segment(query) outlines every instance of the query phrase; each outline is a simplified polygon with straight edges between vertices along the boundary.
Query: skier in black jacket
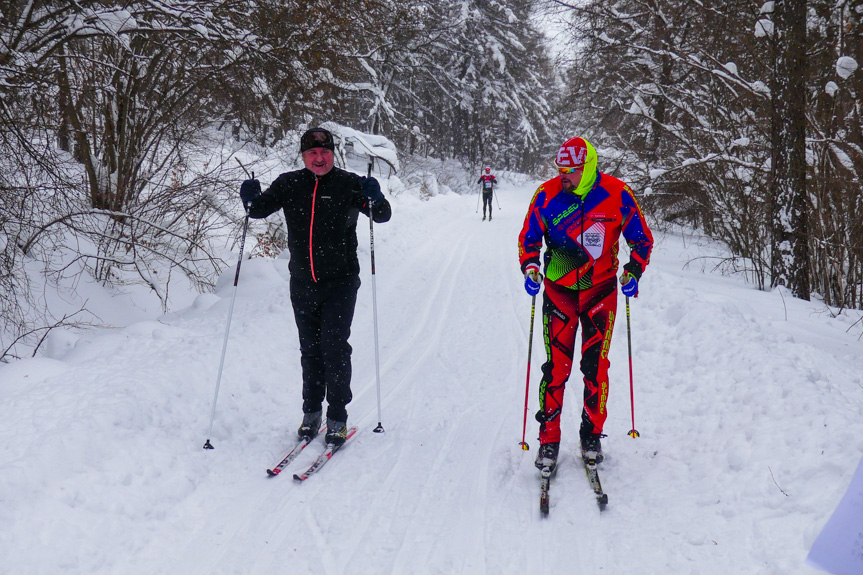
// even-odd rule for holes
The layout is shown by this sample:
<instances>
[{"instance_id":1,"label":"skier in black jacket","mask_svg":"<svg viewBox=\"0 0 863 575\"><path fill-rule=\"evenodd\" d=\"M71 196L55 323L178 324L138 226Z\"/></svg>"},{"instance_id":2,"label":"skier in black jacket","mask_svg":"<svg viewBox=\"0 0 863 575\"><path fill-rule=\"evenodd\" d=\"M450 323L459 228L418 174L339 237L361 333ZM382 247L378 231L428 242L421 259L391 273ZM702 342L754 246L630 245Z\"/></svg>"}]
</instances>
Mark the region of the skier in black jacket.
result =
<instances>
[{"instance_id":1,"label":"skier in black jacket","mask_svg":"<svg viewBox=\"0 0 863 575\"><path fill-rule=\"evenodd\" d=\"M359 176L334 166L334 143L332 134L323 128L311 128L301 137L300 148L305 168L281 174L263 194L258 180L245 180L239 193L250 218L264 218L282 208L288 232L290 291L299 337L303 378L303 422L298 431L300 437L314 438L321 426L323 399L327 400L327 425L326 442L339 445L345 441L347 415L346 406L351 400L351 347L348 342L360 281L356 229L359 212L369 216L370 208L376 223L387 222L391 216L391 206L384 196L376 179Z\"/></svg>"}]
</instances>

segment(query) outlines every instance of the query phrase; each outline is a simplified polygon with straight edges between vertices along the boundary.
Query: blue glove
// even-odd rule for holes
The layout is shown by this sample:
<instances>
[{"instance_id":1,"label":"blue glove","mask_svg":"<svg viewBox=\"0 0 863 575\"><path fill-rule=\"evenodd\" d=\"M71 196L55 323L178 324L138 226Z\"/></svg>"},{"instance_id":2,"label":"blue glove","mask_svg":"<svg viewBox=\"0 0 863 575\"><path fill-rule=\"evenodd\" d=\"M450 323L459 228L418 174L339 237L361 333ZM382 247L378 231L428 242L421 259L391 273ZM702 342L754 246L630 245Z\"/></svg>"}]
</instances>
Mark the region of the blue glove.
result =
<instances>
[{"instance_id":1,"label":"blue glove","mask_svg":"<svg viewBox=\"0 0 863 575\"><path fill-rule=\"evenodd\" d=\"M620 278L621 284L621 292L627 297L638 297L638 281L635 277L628 273L624 273Z\"/></svg>"},{"instance_id":2,"label":"blue glove","mask_svg":"<svg viewBox=\"0 0 863 575\"><path fill-rule=\"evenodd\" d=\"M374 177L361 177L361 188L363 195L373 202L376 203L383 201L385 199L378 182Z\"/></svg>"},{"instance_id":3,"label":"blue glove","mask_svg":"<svg viewBox=\"0 0 863 575\"><path fill-rule=\"evenodd\" d=\"M249 203L262 193L260 183L257 179L252 179L250 180L245 180L241 185L240 192L240 196L244 206L244 208L248 209Z\"/></svg>"},{"instance_id":4,"label":"blue glove","mask_svg":"<svg viewBox=\"0 0 863 575\"><path fill-rule=\"evenodd\" d=\"M525 268L525 282L524 287L529 296L535 296L539 293L541 285L541 277L538 266L532 265Z\"/></svg>"}]
</instances>

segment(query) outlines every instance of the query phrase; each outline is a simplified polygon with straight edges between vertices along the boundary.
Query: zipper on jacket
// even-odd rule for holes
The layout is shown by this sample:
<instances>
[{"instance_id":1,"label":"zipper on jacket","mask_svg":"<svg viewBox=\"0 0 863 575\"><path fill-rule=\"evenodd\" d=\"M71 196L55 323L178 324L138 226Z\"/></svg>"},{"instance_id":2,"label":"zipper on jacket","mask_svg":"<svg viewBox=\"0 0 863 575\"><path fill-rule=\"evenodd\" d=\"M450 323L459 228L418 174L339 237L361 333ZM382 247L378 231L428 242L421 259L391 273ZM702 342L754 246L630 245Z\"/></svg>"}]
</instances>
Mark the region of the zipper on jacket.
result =
<instances>
[{"instance_id":1,"label":"zipper on jacket","mask_svg":"<svg viewBox=\"0 0 863 575\"><path fill-rule=\"evenodd\" d=\"M316 174L315 179L315 186L313 191L309 238L309 248L310 266L312 277L314 282L317 282L314 269L313 250L313 238L314 216L316 199L316 195L319 179Z\"/></svg>"},{"instance_id":2,"label":"zipper on jacket","mask_svg":"<svg viewBox=\"0 0 863 575\"><path fill-rule=\"evenodd\" d=\"M584 220L586 208L585 203L585 197L580 198L581 206L581 232L578 243L582 250L587 251L583 246L584 238ZM578 270L576 274L577 282L576 286L577 288L577 298L576 306L577 314L580 318L581 312L581 300L580 302L581 292L580 284L581 278ZM589 253L587 257L590 257Z\"/></svg>"}]
</instances>

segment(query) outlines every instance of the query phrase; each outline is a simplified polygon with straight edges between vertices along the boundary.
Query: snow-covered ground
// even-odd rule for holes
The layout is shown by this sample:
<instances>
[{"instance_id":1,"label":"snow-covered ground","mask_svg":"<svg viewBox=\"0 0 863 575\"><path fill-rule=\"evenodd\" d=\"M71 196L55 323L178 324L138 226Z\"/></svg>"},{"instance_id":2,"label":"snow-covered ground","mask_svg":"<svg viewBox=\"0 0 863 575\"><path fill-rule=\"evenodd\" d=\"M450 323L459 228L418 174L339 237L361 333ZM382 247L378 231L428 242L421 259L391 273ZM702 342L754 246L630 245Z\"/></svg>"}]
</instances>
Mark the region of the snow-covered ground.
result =
<instances>
[{"instance_id":1,"label":"snow-covered ground","mask_svg":"<svg viewBox=\"0 0 863 575\"><path fill-rule=\"evenodd\" d=\"M536 447L536 390L544 353L539 320L534 336L527 452L521 450L530 303L518 269L516 239L535 185L503 183L492 222L480 222L476 196L440 195L423 202L406 194L393 199L393 221L375 227L383 434L371 433L378 421L367 219L359 227L363 281L353 330L355 398L348 411L360 434L318 475L299 485L286 473L273 479L264 472L283 456L301 419L300 366L284 260L244 260L211 441L216 450L204 450L235 268L226 269L215 294L199 296L188 309L84 337L52 355L0 366L0 573L17 574L457 574L603 573L614 574L816 574L803 563L808 550L843 494L863 452L863 345L858 312L833 318L822 305L756 290L739 279L720 276L700 256L715 253L694 238L658 233L653 260L631 305L637 439L626 436L631 426L625 313L620 313L611 351L611 397L602 479L611 502L601 514L575 456L581 387L574 377L564 411L562 456L547 519L538 511L538 473L533 464ZM320 439L287 470L305 468L320 448Z\"/></svg>"}]
</instances>

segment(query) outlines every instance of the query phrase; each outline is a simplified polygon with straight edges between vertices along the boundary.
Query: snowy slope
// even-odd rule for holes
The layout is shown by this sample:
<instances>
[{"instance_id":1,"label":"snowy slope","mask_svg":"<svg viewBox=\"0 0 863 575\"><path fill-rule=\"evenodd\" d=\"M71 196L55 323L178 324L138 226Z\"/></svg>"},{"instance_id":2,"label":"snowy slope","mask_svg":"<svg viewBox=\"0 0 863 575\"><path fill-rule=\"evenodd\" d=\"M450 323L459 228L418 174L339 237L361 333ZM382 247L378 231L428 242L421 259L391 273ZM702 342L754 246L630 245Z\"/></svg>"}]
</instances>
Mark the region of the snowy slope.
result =
<instances>
[{"instance_id":1,"label":"snowy slope","mask_svg":"<svg viewBox=\"0 0 863 575\"><path fill-rule=\"evenodd\" d=\"M615 574L812 574L802 560L846 488L863 450L863 348L857 314L831 318L822 306L756 290L737 279L717 275L692 258L711 252L692 238L661 234L639 296L632 305L637 440L625 435L631 427L624 298L611 351L611 398L602 479L611 503L601 515L575 457L581 388L576 376L564 411L562 455L548 519L538 513L538 474L532 463L536 448L536 390L544 352L537 320L527 436L531 451L520 450L530 303L518 271L516 240L534 186L503 184L493 222L480 222L475 196L440 195L424 202L405 196L393 198L393 221L375 227L383 434L370 432L378 421L367 219L359 227L364 282L354 323L354 400L348 411L361 432L318 476L296 485L288 472L272 480L264 472L283 456L301 417L299 352L287 286L286 259L244 261L212 436L213 452L204 450L234 270L226 270L216 294L201 296L185 311L82 338L60 357L25 360L0 369L0 574L255 574L259 573L394 574L604 573ZM286 471L293 472L312 462L319 441Z\"/></svg>"}]
</instances>

